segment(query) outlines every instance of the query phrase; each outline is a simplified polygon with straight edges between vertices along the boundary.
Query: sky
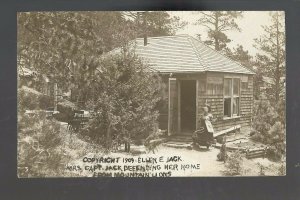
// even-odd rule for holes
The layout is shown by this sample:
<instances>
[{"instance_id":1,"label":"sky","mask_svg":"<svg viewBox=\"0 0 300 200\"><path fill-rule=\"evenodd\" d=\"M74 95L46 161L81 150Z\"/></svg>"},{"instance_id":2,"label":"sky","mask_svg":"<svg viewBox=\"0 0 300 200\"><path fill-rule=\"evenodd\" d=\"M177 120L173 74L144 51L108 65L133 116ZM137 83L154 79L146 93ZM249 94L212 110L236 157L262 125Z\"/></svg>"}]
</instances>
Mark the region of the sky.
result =
<instances>
[{"instance_id":1,"label":"sky","mask_svg":"<svg viewBox=\"0 0 300 200\"><path fill-rule=\"evenodd\" d=\"M226 31L228 38L232 40L228 45L231 49L239 44L243 46L245 50L248 50L250 55L254 56L258 51L258 50L253 47L254 38L258 38L264 33L262 25L270 25L271 23L269 13L269 11L243 11L243 18L235 20L240 28L241 28L241 32L235 31ZM202 39L205 40L207 37L207 28L203 26L199 25L194 25L194 24L199 16L196 12L186 11L167 11L172 16L178 16L180 19L188 22L188 25L182 29L177 31L176 34L187 34L196 37L197 34L201 34Z\"/></svg>"}]
</instances>

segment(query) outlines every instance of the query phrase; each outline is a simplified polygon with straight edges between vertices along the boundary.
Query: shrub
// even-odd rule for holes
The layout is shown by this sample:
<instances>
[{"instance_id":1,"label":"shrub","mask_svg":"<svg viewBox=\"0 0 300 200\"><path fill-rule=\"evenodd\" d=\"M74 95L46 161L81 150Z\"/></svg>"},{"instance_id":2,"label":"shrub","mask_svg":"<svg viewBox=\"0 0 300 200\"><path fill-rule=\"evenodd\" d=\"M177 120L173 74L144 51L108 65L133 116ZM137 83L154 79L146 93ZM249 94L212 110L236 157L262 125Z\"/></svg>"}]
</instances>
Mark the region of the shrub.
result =
<instances>
[{"instance_id":1,"label":"shrub","mask_svg":"<svg viewBox=\"0 0 300 200\"><path fill-rule=\"evenodd\" d=\"M154 153L158 146L164 142L164 138L163 134L165 134L158 129L157 129L147 137L144 142L144 145L149 152L152 151Z\"/></svg>"},{"instance_id":2,"label":"shrub","mask_svg":"<svg viewBox=\"0 0 300 200\"><path fill-rule=\"evenodd\" d=\"M49 107L53 107L54 102L52 98L49 96L43 94L31 88L25 87L18 88L18 110L21 111L28 110L45 109Z\"/></svg>"},{"instance_id":3,"label":"shrub","mask_svg":"<svg viewBox=\"0 0 300 200\"><path fill-rule=\"evenodd\" d=\"M252 137L253 140L265 143L268 132L273 124L274 124L278 115L277 114L274 109L271 105L269 101L265 100L260 100L262 101L259 101L254 104L253 115L253 128L255 132Z\"/></svg>"},{"instance_id":4,"label":"shrub","mask_svg":"<svg viewBox=\"0 0 300 200\"><path fill-rule=\"evenodd\" d=\"M276 173L280 176L285 176L286 174L286 162L284 162L286 161L282 162L278 170L278 173Z\"/></svg>"},{"instance_id":5,"label":"shrub","mask_svg":"<svg viewBox=\"0 0 300 200\"><path fill-rule=\"evenodd\" d=\"M46 109L50 107L53 107L54 106L54 102L53 98L52 98L49 96L45 95L41 95L39 98L39 108L42 109Z\"/></svg>"},{"instance_id":6,"label":"shrub","mask_svg":"<svg viewBox=\"0 0 300 200\"><path fill-rule=\"evenodd\" d=\"M32 115L21 115L19 112L18 125L18 177L37 177L54 176L58 176L64 171L62 170L65 157L63 157L63 153L61 148L62 144L62 140L60 136L60 124L54 120L50 120L46 119L46 114L43 112L39 112Z\"/></svg>"},{"instance_id":7,"label":"shrub","mask_svg":"<svg viewBox=\"0 0 300 200\"><path fill-rule=\"evenodd\" d=\"M227 159L225 164L226 170L224 171L225 175L234 176L243 174L242 173L242 165L243 157L240 151L238 149L231 154L229 156Z\"/></svg>"},{"instance_id":8,"label":"shrub","mask_svg":"<svg viewBox=\"0 0 300 200\"><path fill-rule=\"evenodd\" d=\"M86 104L92 106L88 109L94 111L94 116L82 133L88 135L99 144L107 149L111 149L114 143L123 143L128 144L136 138L145 138L157 128L158 111L154 108L161 97L161 79L156 73L152 72L131 52L123 52L123 54L112 55L103 58L99 65L99 72L95 75L94 80L89 87L93 88L94 94L90 100L93 103ZM131 147L125 149L129 151Z\"/></svg>"},{"instance_id":9,"label":"shrub","mask_svg":"<svg viewBox=\"0 0 300 200\"><path fill-rule=\"evenodd\" d=\"M30 110L34 110L39 108L39 96L36 94L27 92L27 91L22 89L18 89L18 109L19 111L23 111L27 109Z\"/></svg>"},{"instance_id":10,"label":"shrub","mask_svg":"<svg viewBox=\"0 0 300 200\"><path fill-rule=\"evenodd\" d=\"M280 104L276 105L279 115L275 111L273 106L271 106L270 101L264 100L255 103L254 107L253 130L251 134L251 138L255 141L258 141L268 145L270 147L267 151L267 157L274 160L280 160L285 153L285 147L286 149L285 143L286 139L285 138L285 127L283 121L285 121L284 108L284 104L282 101Z\"/></svg>"},{"instance_id":11,"label":"shrub","mask_svg":"<svg viewBox=\"0 0 300 200\"><path fill-rule=\"evenodd\" d=\"M280 160L281 159L284 154L285 156L286 147L285 140L286 142L285 135L285 129L282 123L280 122L276 122L270 129L266 138L266 143L270 145L270 147L267 152L267 156L272 159L276 160Z\"/></svg>"},{"instance_id":12,"label":"shrub","mask_svg":"<svg viewBox=\"0 0 300 200\"><path fill-rule=\"evenodd\" d=\"M263 166L261 163L257 163L257 165L259 169L259 174L260 176L264 176L267 174L265 174L267 167Z\"/></svg>"}]
</instances>

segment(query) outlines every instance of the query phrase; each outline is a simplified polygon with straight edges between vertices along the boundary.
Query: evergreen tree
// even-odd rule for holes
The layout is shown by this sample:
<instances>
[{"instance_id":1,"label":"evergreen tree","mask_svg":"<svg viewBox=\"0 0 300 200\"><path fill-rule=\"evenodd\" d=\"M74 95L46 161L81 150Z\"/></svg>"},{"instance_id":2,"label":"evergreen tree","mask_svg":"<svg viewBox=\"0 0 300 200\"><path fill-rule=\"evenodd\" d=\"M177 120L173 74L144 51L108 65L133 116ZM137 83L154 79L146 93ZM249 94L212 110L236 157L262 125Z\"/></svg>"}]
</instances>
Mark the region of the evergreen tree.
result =
<instances>
[{"instance_id":1,"label":"evergreen tree","mask_svg":"<svg viewBox=\"0 0 300 200\"><path fill-rule=\"evenodd\" d=\"M209 45L214 47L215 50L219 51L225 48L230 41L231 41L225 33L230 30L234 30L241 31L236 22L236 18L237 19L242 17L242 12L240 11L210 11L208 12L199 12L200 16L196 23L198 25L205 26L208 30L208 40L204 42Z\"/></svg>"},{"instance_id":2,"label":"evergreen tree","mask_svg":"<svg viewBox=\"0 0 300 200\"><path fill-rule=\"evenodd\" d=\"M253 67L254 63L253 58L246 49L245 51L242 45L237 45L237 47L232 50L231 50L227 47L226 46L225 51L226 55L235 61L239 63L245 67L246 67L251 70L253 70Z\"/></svg>"},{"instance_id":3,"label":"evergreen tree","mask_svg":"<svg viewBox=\"0 0 300 200\"><path fill-rule=\"evenodd\" d=\"M92 87L94 96L90 96L89 109L94 111L94 117L83 131L85 135L89 135L93 140L107 149L110 150L120 144L125 142L125 151L130 151L130 143L137 138L145 138L152 133L156 132L158 127L157 123L158 113L156 109L157 104L161 98L162 86L160 78L156 73L149 71L148 66L143 64L139 58L134 54L134 50L130 50L126 47L122 47L118 53L108 55L102 58L93 82Z\"/></svg>"},{"instance_id":4,"label":"evergreen tree","mask_svg":"<svg viewBox=\"0 0 300 200\"><path fill-rule=\"evenodd\" d=\"M256 56L263 75L272 78L273 82L271 89L268 93L268 95L275 104L279 103L280 98L280 94L284 92L285 88L284 87L284 83L281 79L285 76L286 67L285 66L285 37L284 20L284 16L282 12L271 12L270 15L272 24L268 26L263 26L264 34L259 38L255 39L255 46L260 52Z\"/></svg>"},{"instance_id":5,"label":"evergreen tree","mask_svg":"<svg viewBox=\"0 0 300 200\"><path fill-rule=\"evenodd\" d=\"M123 12L122 14L131 20L133 24L134 24L136 29L137 37L144 37L142 36L146 35L149 37L164 36L174 35L175 34L177 30L181 29L188 23L180 20L179 17L174 16L172 17L165 11L146 11L144 12Z\"/></svg>"},{"instance_id":6,"label":"evergreen tree","mask_svg":"<svg viewBox=\"0 0 300 200\"><path fill-rule=\"evenodd\" d=\"M25 66L29 68L34 68L38 73L48 77L53 82L58 83L59 89L66 91L72 90L75 97L73 100L77 102L85 102L88 94L88 89L92 75L95 71L98 65L99 58L103 53L107 52L120 45L121 42L124 42L123 34L125 33L127 39L130 32L128 32L129 26L127 22L123 17L120 12L27 12L18 13L18 57L19 67ZM133 35L129 38L132 39Z\"/></svg>"}]
</instances>

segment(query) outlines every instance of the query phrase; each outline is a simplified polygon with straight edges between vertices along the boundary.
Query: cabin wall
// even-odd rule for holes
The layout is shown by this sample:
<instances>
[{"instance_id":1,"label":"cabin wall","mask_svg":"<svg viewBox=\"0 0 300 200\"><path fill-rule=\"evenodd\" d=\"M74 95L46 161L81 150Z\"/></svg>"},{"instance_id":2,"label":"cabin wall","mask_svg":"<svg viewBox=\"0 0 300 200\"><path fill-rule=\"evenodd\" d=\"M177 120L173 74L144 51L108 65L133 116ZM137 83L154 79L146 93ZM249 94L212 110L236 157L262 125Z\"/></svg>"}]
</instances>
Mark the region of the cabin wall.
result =
<instances>
[{"instance_id":1,"label":"cabin wall","mask_svg":"<svg viewBox=\"0 0 300 200\"><path fill-rule=\"evenodd\" d=\"M217 119L213 124L215 131L220 131L231 127L236 125L240 125L244 128L252 126L251 125L253 101L253 76L251 75L234 74L224 73L207 73L205 84L207 84L203 87L207 90L203 92L198 91L198 119L202 114L202 108L206 103L210 105L212 112L213 116ZM224 78L231 78L231 77L240 79L240 103L239 116L237 117L228 118L224 117L224 102L223 87L222 90L222 94L219 93L215 94L209 94L208 87L209 82L218 82L222 81L222 85L224 88L224 81L223 83ZM200 87L197 88L200 89Z\"/></svg>"},{"instance_id":2,"label":"cabin wall","mask_svg":"<svg viewBox=\"0 0 300 200\"><path fill-rule=\"evenodd\" d=\"M194 74L173 74L172 78L176 78L180 83L180 80L197 80L197 104L197 119L201 119L200 118L202 114L202 107L204 107L206 103L210 105L212 112L213 116L218 120L213 124L215 131L220 131L231 127L235 125L241 125L243 129L251 126L252 113L253 105L253 75L235 74L227 73L209 72L206 73ZM240 87L239 94L240 102L239 117L229 118L224 117L224 78L232 78L240 78ZM159 125L160 129L167 130L168 128L168 98L169 92L168 87L170 75L161 75L162 79L165 85L165 90L164 92L165 96L161 103L159 107L160 114L159 119ZM220 86L218 93L211 93L209 89L211 83L218 83ZM200 128L199 120L195 127Z\"/></svg>"}]
</instances>

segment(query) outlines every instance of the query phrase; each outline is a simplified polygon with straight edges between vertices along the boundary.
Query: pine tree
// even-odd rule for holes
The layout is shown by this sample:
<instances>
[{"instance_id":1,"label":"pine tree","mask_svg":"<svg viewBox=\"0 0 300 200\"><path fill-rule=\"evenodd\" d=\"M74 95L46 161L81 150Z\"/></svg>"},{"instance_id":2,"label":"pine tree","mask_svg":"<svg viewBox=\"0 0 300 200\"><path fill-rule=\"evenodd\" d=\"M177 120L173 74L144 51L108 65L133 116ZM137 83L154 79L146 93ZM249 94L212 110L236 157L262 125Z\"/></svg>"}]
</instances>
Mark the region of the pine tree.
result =
<instances>
[{"instance_id":1,"label":"pine tree","mask_svg":"<svg viewBox=\"0 0 300 200\"><path fill-rule=\"evenodd\" d=\"M126 47L122 47L121 52L105 56L101 61L94 79L92 86L95 95L89 99L89 110L94 110L94 117L83 131L85 135L89 135L93 140L107 149L110 150L120 143L125 143L125 151L130 151L130 143L137 138L146 138L148 135L157 131L157 124L158 112L156 109L157 104L161 98L162 84L159 76L155 73L150 71L147 65L143 64L139 58L134 54L134 50L130 50Z\"/></svg>"},{"instance_id":2,"label":"pine tree","mask_svg":"<svg viewBox=\"0 0 300 200\"><path fill-rule=\"evenodd\" d=\"M188 23L180 20L179 17L174 16L172 17L165 11L145 11L143 12L122 12L122 14L131 20L134 25L136 32L136 37L142 37L145 35L149 36L147 37L166 36L173 35L175 34L177 30L181 29Z\"/></svg>"},{"instance_id":3,"label":"pine tree","mask_svg":"<svg viewBox=\"0 0 300 200\"><path fill-rule=\"evenodd\" d=\"M215 50L219 51L225 48L230 41L231 41L225 33L230 30L234 30L241 31L236 22L236 18L237 19L242 17L242 12L240 11L210 11L208 12L199 12L200 16L196 23L198 25L205 26L208 30L208 39L205 43L214 47Z\"/></svg>"},{"instance_id":4,"label":"pine tree","mask_svg":"<svg viewBox=\"0 0 300 200\"><path fill-rule=\"evenodd\" d=\"M284 84L281 80L285 75L285 39L284 20L284 16L283 12L271 12L270 15L272 24L268 26L263 26L264 34L259 38L255 39L255 46L261 53L256 54L256 57L262 72L266 76L272 78L273 82L271 89L268 94L271 98L271 100L275 102L275 104L279 103L281 93L284 92Z\"/></svg>"}]
</instances>

